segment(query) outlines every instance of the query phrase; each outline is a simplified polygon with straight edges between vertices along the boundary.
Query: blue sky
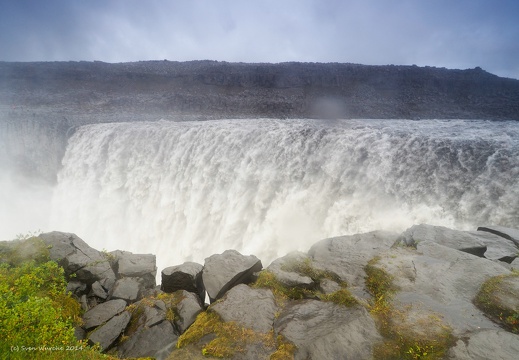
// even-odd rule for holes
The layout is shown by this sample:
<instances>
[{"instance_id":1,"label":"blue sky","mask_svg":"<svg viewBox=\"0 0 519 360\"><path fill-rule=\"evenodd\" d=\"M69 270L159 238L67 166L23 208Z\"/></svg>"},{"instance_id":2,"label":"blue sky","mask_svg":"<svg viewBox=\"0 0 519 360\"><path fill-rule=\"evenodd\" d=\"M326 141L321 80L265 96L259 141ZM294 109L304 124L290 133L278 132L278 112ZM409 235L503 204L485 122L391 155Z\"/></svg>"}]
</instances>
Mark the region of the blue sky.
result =
<instances>
[{"instance_id":1,"label":"blue sky","mask_svg":"<svg viewBox=\"0 0 519 360\"><path fill-rule=\"evenodd\" d=\"M367 64L412 64L464 69L478 66L497 75L519 78L519 0L266 0L262 1L226 0L0 0L0 61L99 60L109 62L167 59L180 61L202 59L226 61L259 62L307 61L314 62L347 62Z\"/></svg>"}]
</instances>

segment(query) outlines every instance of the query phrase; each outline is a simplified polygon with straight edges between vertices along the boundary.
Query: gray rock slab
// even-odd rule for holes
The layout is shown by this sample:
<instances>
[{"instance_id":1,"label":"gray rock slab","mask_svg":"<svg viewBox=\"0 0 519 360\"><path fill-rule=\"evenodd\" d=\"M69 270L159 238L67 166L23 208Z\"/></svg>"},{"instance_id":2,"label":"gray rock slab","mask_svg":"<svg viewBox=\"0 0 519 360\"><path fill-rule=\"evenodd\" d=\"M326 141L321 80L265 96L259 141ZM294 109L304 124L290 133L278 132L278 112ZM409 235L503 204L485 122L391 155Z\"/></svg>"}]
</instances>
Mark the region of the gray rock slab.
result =
<instances>
[{"instance_id":1,"label":"gray rock slab","mask_svg":"<svg viewBox=\"0 0 519 360\"><path fill-rule=\"evenodd\" d=\"M491 260L498 260L503 261L509 263L514 260L517 256L519 249L513 241L507 239L495 234L489 232L481 231L469 231L467 233L477 237L487 246L487 250L484 254L484 257Z\"/></svg>"},{"instance_id":2,"label":"gray rock slab","mask_svg":"<svg viewBox=\"0 0 519 360\"><path fill-rule=\"evenodd\" d=\"M172 324L168 321L164 321L159 324L148 328L143 328L132 335L124 342L118 346L118 357L126 358L153 357L158 360L163 360L167 358L174 348L175 345L178 338L174 332Z\"/></svg>"},{"instance_id":3,"label":"gray rock slab","mask_svg":"<svg viewBox=\"0 0 519 360\"><path fill-rule=\"evenodd\" d=\"M295 356L295 360L312 359L372 359L373 345L382 339L378 332L373 319L365 308L359 306L349 308L332 303L313 300L304 300L288 304L275 322L274 327L276 334L281 334L288 340L294 343L298 347Z\"/></svg>"},{"instance_id":4,"label":"gray rock slab","mask_svg":"<svg viewBox=\"0 0 519 360\"><path fill-rule=\"evenodd\" d=\"M142 286L138 279L134 278L123 278L118 280L117 280L114 286L113 291L111 297L113 299L121 299L125 300L130 303L137 301L139 297L142 290Z\"/></svg>"},{"instance_id":5,"label":"gray rock slab","mask_svg":"<svg viewBox=\"0 0 519 360\"><path fill-rule=\"evenodd\" d=\"M203 265L193 262L186 262L180 265L168 267L161 271L161 290L168 293L172 293L178 290L185 290L197 294L202 302L205 300L205 289L202 278Z\"/></svg>"},{"instance_id":6,"label":"gray rock slab","mask_svg":"<svg viewBox=\"0 0 519 360\"><path fill-rule=\"evenodd\" d=\"M309 256L301 252L292 252L284 256L273 261L266 269L274 274L279 282L286 286L293 287L313 288L317 285L310 277L301 275L295 272L291 271L286 271L287 266L295 262L303 262L309 260Z\"/></svg>"},{"instance_id":7,"label":"gray rock slab","mask_svg":"<svg viewBox=\"0 0 519 360\"><path fill-rule=\"evenodd\" d=\"M229 289L238 284L251 282L254 274L262 269L261 261L256 257L252 255L248 256L243 255L234 250L227 250L221 254L216 254L206 258L202 276L204 285L211 302L223 296Z\"/></svg>"},{"instance_id":8,"label":"gray rock slab","mask_svg":"<svg viewBox=\"0 0 519 360\"><path fill-rule=\"evenodd\" d=\"M260 333L266 333L271 330L275 319L275 315L278 310L272 291L269 289L253 289L246 285L240 284L229 290L222 299L209 308L215 311L225 322L233 321L242 326L253 330Z\"/></svg>"},{"instance_id":9,"label":"gray rock slab","mask_svg":"<svg viewBox=\"0 0 519 360\"><path fill-rule=\"evenodd\" d=\"M56 232L42 233L39 237L49 246L50 258L58 262L65 270L66 275L76 274L76 280L91 284L96 281L106 278L115 279L115 275L108 260L104 254L92 248L76 235L71 233Z\"/></svg>"},{"instance_id":10,"label":"gray rock slab","mask_svg":"<svg viewBox=\"0 0 519 360\"><path fill-rule=\"evenodd\" d=\"M130 252L117 250L110 253L116 258L117 267L117 273L118 277L134 277L143 279L142 285L147 289L150 289L156 287L156 274L157 270L156 263L156 256L151 254L134 254Z\"/></svg>"},{"instance_id":11,"label":"gray rock slab","mask_svg":"<svg viewBox=\"0 0 519 360\"><path fill-rule=\"evenodd\" d=\"M123 332L126 328L130 320L131 316L128 311L125 311L119 315L115 316L103 325L94 330L88 337L90 344L99 344L102 350L102 351L106 351L113 345L116 340Z\"/></svg>"},{"instance_id":12,"label":"gray rock slab","mask_svg":"<svg viewBox=\"0 0 519 360\"><path fill-rule=\"evenodd\" d=\"M482 226L484 227L479 227L478 226L477 231L483 231L492 233L514 242L516 246L518 246L519 248L519 229L509 228L501 226Z\"/></svg>"},{"instance_id":13,"label":"gray rock slab","mask_svg":"<svg viewBox=\"0 0 519 360\"><path fill-rule=\"evenodd\" d=\"M177 311L180 319L175 320L175 324L180 334L184 333L194 322L198 314L203 311L200 300L194 293L183 290L182 294L183 298L177 306Z\"/></svg>"},{"instance_id":14,"label":"gray rock slab","mask_svg":"<svg viewBox=\"0 0 519 360\"><path fill-rule=\"evenodd\" d=\"M474 306L473 301L483 282L494 276L511 273L507 269L496 262L444 246L434 242L425 241L417 243L417 249L400 247L394 248L380 255L380 260L375 264L393 276L393 282L399 289L393 299L393 306L402 310L411 308L417 312L439 315L447 325L451 327L455 336L462 336L467 332L482 328L491 329L496 329L497 325L492 322Z\"/></svg>"},{"instance_id":15,"label":"gray rock slab","mask_svg":"<svg viewBox=\"0 0 519 360\"><path fill-rule=\"evenodd\" d=\"M365 275L364 268L368 261L380 253L389 249L397 240L399 235L397 233L382 231L375 231L368 233L344 236L322 240L313 245L310 249L308 253L311 258L315 267L335 273L352 288L359 287L363 288Z\"/></svg>"},{"instance_id":16,"label":"gray rock slab","mask_svg":"<svg viewBox=\"0 0 519 360\"><path fill-rule=\"evenodd\" d=\"M83 316L83 329L89 330L104 323L120 313L124 310L127 304L125 300L111 300L98 305L87 311Z\"/></svg>"},{"instance_id":17,"label":"gray rock slab","mask_svg":"<svg viewBox=\"0 0 519 360\"><path fill-rule=\"evenodd\" d=\"M487 250L487 244L478 237L467 232L450 229L442 226L436 226L425 224L421 224L419 225L415 225L403 232L400 239L406 246L415 246L420 242L428 241L433 242L458 250L482 257Z\"/></svg>"},{"instance_id":18,"label":"gray rock slab","mask_svg":"<svg viewBox=\"0 0 519 360\"><path fill-rule=\"evenodd\" d=\"M518 358L519 352L519 336L502 330L481 330L467 336L462 340L458 340L456 344L448 353L447 359L452 360L514 360Z\"/></svg>"}]
</instances>

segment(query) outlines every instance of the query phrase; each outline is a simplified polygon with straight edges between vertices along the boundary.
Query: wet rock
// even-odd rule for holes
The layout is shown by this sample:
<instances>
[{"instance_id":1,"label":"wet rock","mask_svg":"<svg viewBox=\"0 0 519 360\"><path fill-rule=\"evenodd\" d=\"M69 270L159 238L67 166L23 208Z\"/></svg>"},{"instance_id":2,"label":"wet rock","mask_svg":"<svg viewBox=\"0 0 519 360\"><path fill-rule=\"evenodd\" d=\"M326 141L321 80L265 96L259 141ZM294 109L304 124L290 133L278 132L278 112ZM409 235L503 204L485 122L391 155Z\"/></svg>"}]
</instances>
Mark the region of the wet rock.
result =
<instances>
[{"instance_id":1,"label":"wet rock","mask_svg":"<svg viewBox=\"0 0 519 360\"><path fill-rule=\"evenodd\" d=\"M159 360L166 359L173 349L177 341L178 337L174 332L172 324L166 320L156 325L148 328L141 328L135 333L131 335L128 339L118 346L118 353L119 357L124 358L153 357Z\"/></svg>"},{"instance_id":2,"label":"wet rock","mask_svg":"<svg viewBox=\"0 0 519 360\"><path fill-rule=\"evenodd\" d=\"M125 311L119 315L115 316L103 325L97 328L90 334L88 338L90 344L99 344L102 350L105 351L109 349L119 337L123 332L126 328L129 322L131 317L129 312Z\"/></svg>"},{"instance_id":3,"label":"wet rock","mask_svg":"<svg viewBox=\"0 0 519 360\"><path fill-rule=\"evenodd\" d=\"M272 330L272 326L278 309L271 290L267 289L253 289L246 285L240 284L229 290L220 301L212 305L211 309L217 313L225 322L233 321L242 326L253 330L260 333L266 333Z\"/></svg>"},{"instance_id":4,"label":"wet rock","mask_svg":"<svg viewBox=\"0 0 519 360\"><path fill-rule=\"evenodd\" d=\"M113 317L124 311L126 305L126 301L122 300L110 300L106 302L98 305L87 311L83 316L83 329L89 330L104 323Z\"/></svg>"},{"instance_id":5,"label":"wet rock","mask_svg":"<svg viewBox=\"0 0 519 360\"><path fill-rule=\"evenodd\" d=\"M129 303L135 302L139 299L142 290L142 286L138 279L134 278L123 278L116 281L113 290L111 297L113 299L121 299L125 300Z\"/></svg>"},{"instance_id":6,"label":"wet rock","mask_svg":"<svg viewBox=\"0 0 519 360\"><path fill-rule=\"evenodd\" d=\"M200 264L192 262L186 262L180 265L165 268L161 273L162 280L161 283L161 290L168 293L172 293L178 290L185 290L197 294L202 302L205 300L205 288L202 279L203 266Z\"/></svg>"},{"instance_id":7,"label":"wet rock","mask_svg":"<svg viewBox=\"0 0 519 360\"><path fill-rule=\"evenodd\" d=\"M263 268L261 262L256 256L245 256L234 250L226 250L224 253L213 255L205 259L205 263L202 276L204 285L211 302L222 297L230 288L242 283L248 283L252 281L254 273L259 271Z\"/></svg>"},{"instance_id":8,"label":"wet rock","mask_svg":"<svg viewBox=\"0 0 519 360\"><path fill-rule=\"evenodd\" d=\"M103 287L100 283L101 282L97 281L93 283L91 289L91 296L95 296L98 297L102 299L107 299L108 295L107 291Z\"/></svg>"},{"instance_id":9,"label":"wet rock","mask_svg":"<svg viewBox=\"0 0 519 360\"><path fill-rule=\"evenodd\" d=\"M349 308L332 303L313 300L304 300L288 304L275 322L274 327L276 334L280 334L297 346L295 360L312 359L368 359L372 358L373 345L382 339L377 330L374 321L365 308L359 306Z\"/></svg>"}]
</instances>

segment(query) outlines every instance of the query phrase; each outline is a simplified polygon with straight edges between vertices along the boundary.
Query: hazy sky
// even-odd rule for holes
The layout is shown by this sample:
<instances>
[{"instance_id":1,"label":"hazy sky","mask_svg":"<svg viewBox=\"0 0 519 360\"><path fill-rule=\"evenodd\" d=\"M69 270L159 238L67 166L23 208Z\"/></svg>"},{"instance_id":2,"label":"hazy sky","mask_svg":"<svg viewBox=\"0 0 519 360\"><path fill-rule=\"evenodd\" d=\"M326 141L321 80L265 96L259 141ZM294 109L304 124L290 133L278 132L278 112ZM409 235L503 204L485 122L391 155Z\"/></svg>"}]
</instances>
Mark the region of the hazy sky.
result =
<instances>
[{"instance_id":1,"label":"hazy sky","mask_svg":"<svg viewBox=\"0 0 519 360\"><path fill-rule=\"evenodd\" d=\"M367 64L412 64L464 69L478 66L497 75L519 78L519 0L254 0L29 0L0 0L0 60L13 61L95 60L110 62L165 59L178 61L204 59L228 61L259 62L307 61L314 62L347 62Z\"/></svg>"}]
</instances>

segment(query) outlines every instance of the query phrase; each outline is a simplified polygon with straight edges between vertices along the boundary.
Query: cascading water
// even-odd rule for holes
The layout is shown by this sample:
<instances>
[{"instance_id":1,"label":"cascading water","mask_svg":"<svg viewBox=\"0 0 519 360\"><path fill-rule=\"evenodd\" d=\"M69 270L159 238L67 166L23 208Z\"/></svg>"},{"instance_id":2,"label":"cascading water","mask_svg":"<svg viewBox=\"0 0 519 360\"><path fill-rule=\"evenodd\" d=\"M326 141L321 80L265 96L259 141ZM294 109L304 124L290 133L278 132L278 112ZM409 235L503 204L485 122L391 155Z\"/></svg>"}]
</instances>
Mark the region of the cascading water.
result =
<instances>
[{"instance_id":1,"label":"cascading water","mask_svg":"<svg viewBox=\"0 0 519 360\"><path fill-rule=\"evenodd\" d=\"M232 248L246 254L256 254L266 266L269 261L292 250L306 250L313 242L327 237L383 229L401 231L415 223L429 223L461 229L475 229L478 225L495 224L518 227L519 223L519 123L512 122L461 121L351 120L335 121L250 119L197 122L114 123L82 126L70 139L54 194L50 228L76 233L94 247L157 254L159 269L189 260L202 262L205 257Z\"/></svg>"}]
</instances>

